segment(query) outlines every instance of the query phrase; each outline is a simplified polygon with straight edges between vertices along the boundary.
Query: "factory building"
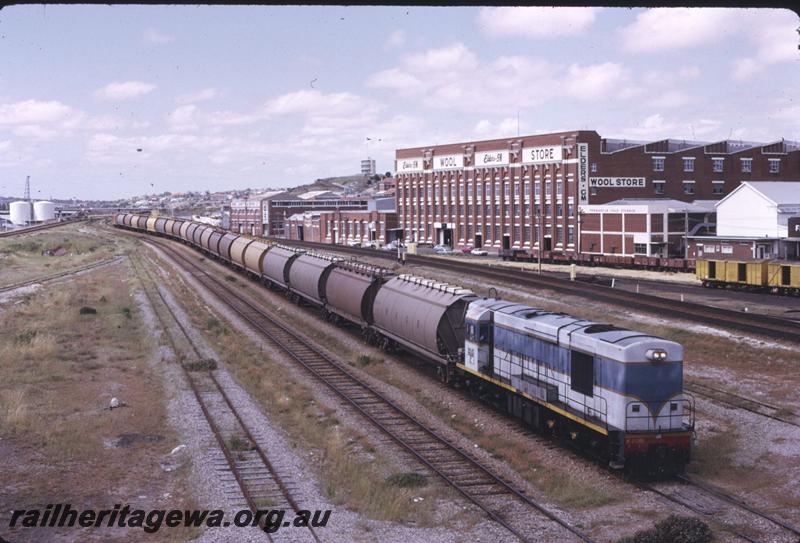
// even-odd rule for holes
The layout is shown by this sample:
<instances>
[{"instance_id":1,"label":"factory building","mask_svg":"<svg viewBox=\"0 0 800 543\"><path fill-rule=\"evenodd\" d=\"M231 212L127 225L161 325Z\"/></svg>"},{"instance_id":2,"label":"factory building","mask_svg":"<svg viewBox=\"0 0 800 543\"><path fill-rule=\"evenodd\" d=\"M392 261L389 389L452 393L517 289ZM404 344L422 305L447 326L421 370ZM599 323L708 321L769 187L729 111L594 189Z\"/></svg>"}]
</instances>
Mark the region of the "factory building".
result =
<instances>
[{"instance_id":1,"label":"factory building","mask_svg":"<svg viewBox=\"0 0 800 543\"><path fill-rule=\"evenodd\" d=\"M289 216L310 211L347 210L365 210L368 206L368 200L364 198L346 198L338 196L328 191L314 191L298 195L292 195L285 191L274 191L246 198L231 200L230 218L231 230L238 233L256 236L277 237L286 237L285 225Z\"/></svg>"},{"instance_id":2,"label":"factory building","mask_svg":"<svg viewBox=\"0 0 800 543\"><path fill-rule=\"evenodd\" d=\"M716 204L716 236L689 236L689 258L736 259L800 259L800 182L746 181Z\"/></svg>"},{"instance_id":3,"label":"factory building","mask_svg":"<svg viewBox=\"0 0 800 543\"><path fill-rule=\"evenodd\" d=\"M654 216L662 215L661 235L669 238L675 218L668 215L680 214L684 232L688 218L696 225L707 221L705 200L719 200L749 179L786 180L800 178L800 144L783 140L768 144L732 141L702 142L668 139L651 142L605 139L594 131L572 131L547 134L396 150L396 187L398 219L406 240L424 243L443 243L453 247L468 246L550 251L572 255L587 247L579 237L585 219L593 234L612 232L604 227L598 230L597 214L607 213L592 206L624 201L623 206L629 206L633 200L642 200L642 205L652 206ZM645 248L644 254L660 254L671 242L652 237L644 244L619 240L617 255ZM653 236L659 228L658 217L651 220L646 212L645 224ZM664 209L653 201L671 200ZM616 236L629 231L614 230ZM640 219L632 217L628 225ZM595 248L603 239L595 239ZM638 208L632 215L642 215Z\"/></svg>"},{"instance_id":4,"label":"factory building","mask_svg":"<svg viewBox=\"0 0 800 543\"><path fill-rule=\"evenodd\" d=\"M367 210L356 210L309 211L293 215L287 219L287 239L322 243L365 246L371 244L382 246L398 237L397 214L394 208L394 197L369 200Z\"/></svg>"}]
</instances>

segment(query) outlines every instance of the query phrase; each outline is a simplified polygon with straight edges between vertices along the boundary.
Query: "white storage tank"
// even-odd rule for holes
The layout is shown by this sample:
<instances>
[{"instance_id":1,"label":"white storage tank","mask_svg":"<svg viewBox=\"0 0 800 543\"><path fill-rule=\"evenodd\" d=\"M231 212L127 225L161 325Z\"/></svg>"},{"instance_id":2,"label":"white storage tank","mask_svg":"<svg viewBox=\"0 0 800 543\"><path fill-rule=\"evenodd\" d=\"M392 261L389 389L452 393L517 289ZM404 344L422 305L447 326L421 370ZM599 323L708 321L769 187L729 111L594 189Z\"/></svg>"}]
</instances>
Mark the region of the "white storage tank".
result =
<instances>
[{"instance_id":1,"label":"white storage tank","mask_svg":"<svg viewBox=\"0 0 800 543\"><path fill-rule=\"evenodd\" d=\"M43 221L53 220L55 217L55 204L51 202L47 201L36 201L33 207L34 215L34 220L38 222Z\"/></svg>"},{"instance_id":2,"label":"white storage tank","mask_svg":"<svg viewBox=\"0 0 800 543\"><path fill-rule=\"evenodd\" d=\"M31 221L31 207L29 202L25 201L17 201L11 203L9 208L10 212L10 221L16 225L24 225Z\"/></svg>"}]
</instances>

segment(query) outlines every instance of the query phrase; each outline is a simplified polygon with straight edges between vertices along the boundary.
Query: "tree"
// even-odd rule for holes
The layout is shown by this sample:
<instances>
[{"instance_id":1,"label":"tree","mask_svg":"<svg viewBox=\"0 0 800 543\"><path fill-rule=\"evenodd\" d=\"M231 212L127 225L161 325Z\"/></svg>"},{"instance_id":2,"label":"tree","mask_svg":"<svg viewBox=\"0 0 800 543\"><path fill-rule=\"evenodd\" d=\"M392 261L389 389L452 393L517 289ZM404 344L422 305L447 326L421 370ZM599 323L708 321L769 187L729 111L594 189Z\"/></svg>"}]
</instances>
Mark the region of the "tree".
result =
<instances>
[{"instance_id":1,"label":"tree","mask_svg":"<svg viewBox=\"0 0 800 543\"><path fill-rule=\"evenodd\" d=\"M384 177L389 178L393 177L392 176L392 175L390 171L387 171L384 175Z\"/></svg>"}]
</instances>

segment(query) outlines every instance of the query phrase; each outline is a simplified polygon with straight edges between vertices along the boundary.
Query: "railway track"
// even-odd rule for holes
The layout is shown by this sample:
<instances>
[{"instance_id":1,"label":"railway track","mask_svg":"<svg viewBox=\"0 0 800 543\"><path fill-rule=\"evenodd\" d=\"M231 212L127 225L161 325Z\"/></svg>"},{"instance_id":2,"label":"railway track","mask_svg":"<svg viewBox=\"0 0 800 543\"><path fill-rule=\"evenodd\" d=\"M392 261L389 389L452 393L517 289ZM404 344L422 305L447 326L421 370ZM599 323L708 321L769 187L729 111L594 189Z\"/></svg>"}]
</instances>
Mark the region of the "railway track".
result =
<instances>
[{"instance_id":1,"label":"railway track","mask_svg":"<svg viewBox=\"0 0 800 543\"><path fill-rule=\"evenodd\" d=\"M4 286L0 286L0 293L9 291L33 284L47 282L60 278L113 263L125 258L124 256L119 256L113 258L107 259L80 267L67 270L59 273L42 276L32 279Z\"/></svg>"},{"instance_id":2,"label":"railway track","mask_svg":"<svg viewBox=\"0 0 800 543\"><path fill-rule=\"evenodd\" d=\"M768 403L694 381L691 381L684 384L685 389L693 393L732 407L740 409L793 426L800 427L800 424L795 420L796 414L793 412L784 408L777 407Z\"/></svg>"},{"instance_id":3,"label":"railway track","mask_svg":"<svg viewBox=\"0 0 800 543\"><path fill-rule=\"evenodd\" d=\"M375 427L416 458L419 462L522 541L536 541L537 520L527 515L514 514L510 507L515 503L536 511L582 542L591 542L587 536L551 511L533 500L489 468L421 422L350 371L345 364L332 358L295 331L271 317L269 313L256 305L240 293L214 277L166 242L143 238L143 242L158 247L236 313L268 339L278 349L282 351L372 423Z\"/></svg>"},{"instance_id":4,"label":"railway track","mask_svg":"<svg viewBox=\"0 0 800 543\"><path fill-rule=\"evenodd\" d=\"M741 538L752 543L760 543L760 541L733 524L718 519L725 514L737 520L737 524L741 525L748 517L752 520L766 521L782 531L784 536L791 533L785 541L792 542L800 541L800 529L770 514L753 507L740 498L732 495L718 488L683 475L676 475L675 481L658 484L636 483L642 490L652 492L671 502L682 506L700 515L712 518L728 531ZM779 534L771 533L769 541L774 543L785 539L776 539Z\"/></svg>"},{"instance_id":5,"label":"railway track","mask_svg":"<svg viewBox=\"0 0 800 543\"><path fill-rule=\"evenodd\" d=\"M0 238L12 237L15 236L48 229L84 221L86 219L72 219L68 220L45 224L13 230L0 232Z\"/></svg>"},{"instance_id":6,"label":"railway track","mask_svg":"<svg viewBox=\"0 0 800 543\"><path fill-rule=\"evenodd\" d=\"M407 255L406 262L453 272L460 276L469 275L506 283L510 283L577 296L658 315L664 317L676 318L726 329L732 329L795 343L800 342L800 322L764 315L740 312L688 302L682 302L647 294L643 294L596 285L589 285L564 279L517 270L416 255ZM311 247L321 251L338 252L396 261L396 253L326 244L278 240L282 243Z\"/></svg>"},{"instance_id":7,"label":"railway track","mask_svg":"<svg viewBox=\"0 0 800 543\"><path fill-rule=\"evenodd\" d=\"M158 287L147 268L141 268L131 259L133 266L152 308L176 356L181 357L180 363L192 391L215 437L223 456L214 467L227 485L225 493L235 507L247 507L255 516L257 511L280 510L297 512L302 509L294 499L288 479L280 474L259 445L259 441L243 419L238 408L216 376L213 368L215 363L203 357L198 347ZM313 527L309 526L302 529L290 528L266 534L270 541L321 542ZM258 526L266 528L266 522L263 516ZM192 364L201 369L191 370Z\"/></svg>"}]
</instances>

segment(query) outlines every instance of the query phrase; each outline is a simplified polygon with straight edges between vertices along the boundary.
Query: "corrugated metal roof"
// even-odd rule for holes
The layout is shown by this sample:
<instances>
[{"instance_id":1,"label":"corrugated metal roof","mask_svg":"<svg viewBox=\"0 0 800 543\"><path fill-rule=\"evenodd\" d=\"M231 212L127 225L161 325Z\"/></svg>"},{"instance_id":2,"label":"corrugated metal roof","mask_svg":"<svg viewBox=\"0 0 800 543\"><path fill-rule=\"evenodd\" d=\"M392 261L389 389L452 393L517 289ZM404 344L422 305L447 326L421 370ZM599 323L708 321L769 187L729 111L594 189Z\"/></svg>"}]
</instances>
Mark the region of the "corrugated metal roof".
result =
<instances>
[{"instance_id":1,"label":"corrugated metal roof","mask_svg":"<svg viewBox=\"0 0 800 543\"><path fill-rule=\"evenodd\" d=\"M778 205L800 205L800 181L747 181L742 183L759 192Z\"/></svg>"}]
</instances>

